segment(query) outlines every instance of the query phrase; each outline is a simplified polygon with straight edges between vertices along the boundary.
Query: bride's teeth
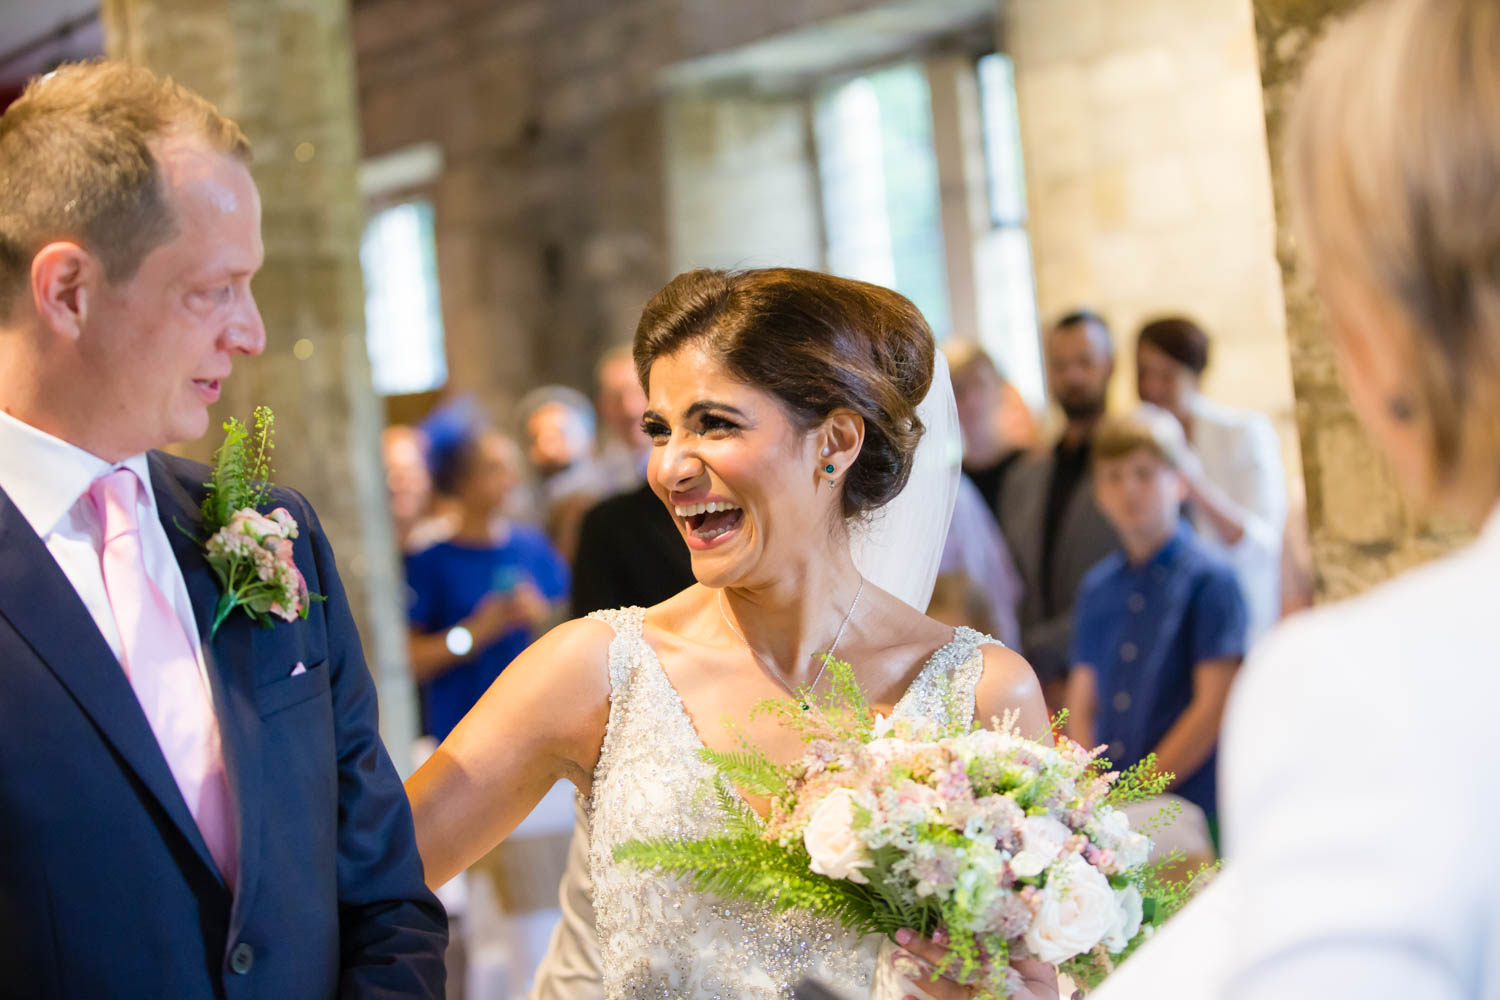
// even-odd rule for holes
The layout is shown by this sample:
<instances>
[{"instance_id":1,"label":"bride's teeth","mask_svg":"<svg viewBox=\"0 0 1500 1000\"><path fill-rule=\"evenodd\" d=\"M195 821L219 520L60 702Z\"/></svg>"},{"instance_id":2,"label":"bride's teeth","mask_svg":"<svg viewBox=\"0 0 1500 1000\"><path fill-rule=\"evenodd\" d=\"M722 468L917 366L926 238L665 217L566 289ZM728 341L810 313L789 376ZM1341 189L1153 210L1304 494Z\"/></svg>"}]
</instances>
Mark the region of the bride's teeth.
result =
<instances>
[{"instance_id":1,"label":"bride's teeth","mask_svg":"<svg viewBox=\"0 0 1500 1000\"><path fill-rule=\"evenodd\" d=\"M686 505L674 505L674 511L678 517L688 517L711 513L723 512L741 509L736 505L728 501Z\"/></svg>"}]
</instances>

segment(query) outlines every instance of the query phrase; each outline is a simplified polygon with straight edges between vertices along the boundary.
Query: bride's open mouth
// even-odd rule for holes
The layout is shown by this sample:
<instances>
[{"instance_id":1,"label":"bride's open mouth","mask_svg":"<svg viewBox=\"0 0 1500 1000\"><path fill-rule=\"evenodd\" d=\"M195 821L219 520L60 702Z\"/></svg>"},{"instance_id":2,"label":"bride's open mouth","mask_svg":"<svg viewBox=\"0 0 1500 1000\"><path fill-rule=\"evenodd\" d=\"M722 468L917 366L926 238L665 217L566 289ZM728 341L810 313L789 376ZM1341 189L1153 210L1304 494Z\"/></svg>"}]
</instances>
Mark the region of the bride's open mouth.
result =
<instances>
[{"instance_id":1,"label":"bride's open mouth","mask_svg":"<svg viewBox=\"0 0 1500 1000\"><path fill-rule=\"evenodd\" d=\"M684 505L675 505L675 513L686 523L689 539L704 544L713 542L738 528L743 520L743 510L728 501Z\"/></svg>"}]
</instances>

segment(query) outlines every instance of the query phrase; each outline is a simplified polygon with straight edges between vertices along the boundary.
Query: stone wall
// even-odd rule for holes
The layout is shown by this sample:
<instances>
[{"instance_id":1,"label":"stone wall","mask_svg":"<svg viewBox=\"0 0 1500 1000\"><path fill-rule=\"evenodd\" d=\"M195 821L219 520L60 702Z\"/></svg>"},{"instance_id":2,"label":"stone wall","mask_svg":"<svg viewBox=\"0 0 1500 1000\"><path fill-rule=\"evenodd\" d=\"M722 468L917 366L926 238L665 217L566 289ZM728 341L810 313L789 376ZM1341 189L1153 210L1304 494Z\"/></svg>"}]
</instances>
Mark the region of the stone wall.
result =
<instances>
[{"instance_id":1,"label":"stone wall","mask_svg":"<svg viewBox=\"0 0 1500 1000\"><path fill-rule=\"evenodd\" d=\"M642 305L678 268L704 263L818 263L821 247L810 165L787 154L806 139L788 102L769 95L726 104L695 97L706 78L754 66L718 60L726 53L754 55L755 43L803 32L798 53L838 48L870 55L917 36L932 22L991 13L987 0L784 0L736 5L710 0L359 0L353 14L365 155L376 156L432 139L443 148L442 176L423 192L435 202L439 271L454 390L473 392L500 417L521 392L546 380L586 387L599 349L631 336ZM739 187L726 188L714 180L725 158L735 158ZM687 155L667 163L668 140Z\"/></svg>"},{"instance_id":2,"label":"stone wall","mask_svg":"<svg viewBox=\"0 0 1500 1000\"><path fill-rule=\"evenodd\" d=\"M1359 0L1254 0L1254 10L1278 218L1277 256L1286 289L1287 328L1296 398L1296 422L1301 441L1306 487L1308 522L1319 597L1334 598L1356 593L1406 568L1449 550L1467 536L1454 526L1429 524L1416 516L1403 501L1387 465L1359 425L1339 381L1324 315L1292 237L1282 178L1281 131L1301 68L1330 19L1356 6Z\"/></svg>"},{"instance_id":3,"label":"stone wall","mask_svg":"<svg viewBox=\"0 0 1500 1000\"><path fill-rule=\"evenodd\" d=\"M1217 400L1269 412L1281 433L1290 482L1297 482L1299 470L1280 278L1274 255L1275 230L1251 0L1010 0L1002 5L1004 42L1015 63L1040 312L1046 321L1081 305L1098 309L1111 324L1122 349L1112 398L1116 407L1134 404L1133 343L1141 322L1166 312L1184 312L1198 319L1214 337L1214 353L1205 388Z\"/></svg>"}]
</instances>

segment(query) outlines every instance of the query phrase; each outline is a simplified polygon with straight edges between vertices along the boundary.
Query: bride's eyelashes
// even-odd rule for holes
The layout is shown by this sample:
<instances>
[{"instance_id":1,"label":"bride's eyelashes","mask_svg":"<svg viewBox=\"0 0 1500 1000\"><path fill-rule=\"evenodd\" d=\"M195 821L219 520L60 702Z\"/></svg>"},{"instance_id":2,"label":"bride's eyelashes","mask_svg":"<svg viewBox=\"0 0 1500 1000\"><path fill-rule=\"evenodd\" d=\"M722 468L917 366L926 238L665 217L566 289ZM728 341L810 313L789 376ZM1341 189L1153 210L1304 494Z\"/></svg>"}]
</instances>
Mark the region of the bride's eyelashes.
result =
<instances>
[{"instance_id":1,"label":"bride's eyelashes","mask_svg":"<svg viewBox=\"0 0 1500 1000\"><path fill-rule=\"evenodd\" d=\"M670 429L664 421L648 417L642 421L642 429L646 436L652 439L653 443L664 443L665 439L670 436Z\"/></svg>"},{"instance_id":2,"label":"bride's eyelashes","mask_svg":"<svg viewBox=\"0 0 1500 1000\"><path fill-rule=\"evenodd\" d=\"M704 413L691 420L692 429L699 434L725 436L736 433L744 428L739 423L727 417L713 413ZM671 428L663 421L657 418L647 417L642 424L643 432L655 443L664 443L671 433Z\"/></svg>"}]
</instances>

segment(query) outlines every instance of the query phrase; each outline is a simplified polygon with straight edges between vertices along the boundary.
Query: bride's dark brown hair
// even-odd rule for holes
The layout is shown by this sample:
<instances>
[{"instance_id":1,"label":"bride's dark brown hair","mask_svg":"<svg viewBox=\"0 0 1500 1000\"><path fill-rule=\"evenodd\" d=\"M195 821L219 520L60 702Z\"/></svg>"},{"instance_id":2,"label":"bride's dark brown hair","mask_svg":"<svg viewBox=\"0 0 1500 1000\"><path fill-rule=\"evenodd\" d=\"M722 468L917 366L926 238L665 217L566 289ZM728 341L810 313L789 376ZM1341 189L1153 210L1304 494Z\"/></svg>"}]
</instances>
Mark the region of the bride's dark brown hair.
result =
<instances>
[{"instance_id":1,"label":"bride's dark brown hair","mask_svg":"<svg viewBox=\"0 0 1500 1000\"><path fill-rule=\"evenodd\" d=\"M737 271L701 269L680 274L648 301L634 336L633 357L643 386L648 390L651 364L691 344L705 346L732 377L776 397L799 430L811 430L836 409L846 408L862 415L866 431L861 453L844 477L842 503L845 518L859 517L888 503L905 487L924 428L915 411L932 384L935 344L929 326L915 306L900 294L876 285L801 269L772 268Z\"/></svg>"}]
</instances>

